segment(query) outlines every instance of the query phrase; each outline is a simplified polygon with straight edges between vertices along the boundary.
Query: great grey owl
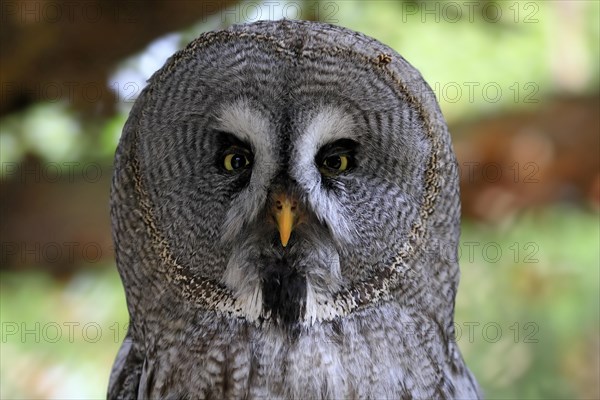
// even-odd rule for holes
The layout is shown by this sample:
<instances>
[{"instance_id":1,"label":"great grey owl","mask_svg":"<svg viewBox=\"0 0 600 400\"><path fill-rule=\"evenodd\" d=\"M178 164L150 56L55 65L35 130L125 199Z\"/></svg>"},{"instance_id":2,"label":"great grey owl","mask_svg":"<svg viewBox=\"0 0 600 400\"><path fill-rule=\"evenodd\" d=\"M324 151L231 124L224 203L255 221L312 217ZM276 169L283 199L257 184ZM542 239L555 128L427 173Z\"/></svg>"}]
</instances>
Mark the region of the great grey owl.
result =
<instances>
[{"instance_id":1,"label":"great grey owl","mask_svg":"<svg viewBox=\"0 0 600 400\"><path fill-rule=\"evenodd\" d=\"M384 399L441 398L478 398L480 392L453 339L454 303L459 274L456 253L459 235L460 207L456 167L447 127L432 92L417 71L392 49L362 34L327 24L287 20L242 25L204 34L169 59L164 67L154 74L131 110L116 155L111 201L114 240L118 267L124 285L130 318L129 330L112 369L108 398Z\"/></svg>"}]
</instances>

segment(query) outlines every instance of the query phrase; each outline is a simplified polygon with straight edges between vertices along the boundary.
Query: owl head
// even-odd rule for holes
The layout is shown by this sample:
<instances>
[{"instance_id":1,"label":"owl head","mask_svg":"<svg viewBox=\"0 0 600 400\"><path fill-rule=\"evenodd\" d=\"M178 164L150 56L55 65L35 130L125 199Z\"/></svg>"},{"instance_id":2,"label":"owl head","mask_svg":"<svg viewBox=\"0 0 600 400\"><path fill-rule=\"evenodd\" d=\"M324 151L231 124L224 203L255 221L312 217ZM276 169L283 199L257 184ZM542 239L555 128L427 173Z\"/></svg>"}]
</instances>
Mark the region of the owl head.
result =
<instances>
[{"instance_id":1,"label":"owl head","mask_svg":"<svg viewBox=\"0 0 600 400\"><path fill-rule=\"evenodd\" d=\"M118 267L125 286L132 324L139 326L160 315L220 315L259 325L293 326L305 329L393 301L414 312L439 315L444 324L451 325L458 270L456 256L460 210L455 162L447 128L432 91L417 71L392 49L364 35L337 26L298 21L276 21L234 26L224 31L206 33L170 58L162 69L155 73L133 107L117 151L111 206Z\"/></svg>"}]
</instances>

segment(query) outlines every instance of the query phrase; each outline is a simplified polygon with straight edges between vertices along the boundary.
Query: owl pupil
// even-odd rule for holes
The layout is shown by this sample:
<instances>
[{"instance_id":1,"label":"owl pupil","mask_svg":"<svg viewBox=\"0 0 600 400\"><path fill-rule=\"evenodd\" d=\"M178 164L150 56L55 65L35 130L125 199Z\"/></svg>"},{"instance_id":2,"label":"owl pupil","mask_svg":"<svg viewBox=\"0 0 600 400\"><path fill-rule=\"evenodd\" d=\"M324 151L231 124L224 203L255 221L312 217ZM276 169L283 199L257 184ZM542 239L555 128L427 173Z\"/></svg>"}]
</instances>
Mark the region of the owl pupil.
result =
<instances>
[{"instance_id":1,"label":"owl pupil","mask_svg":"<svg viewBox=\"0 0 600 400\"><path fill-rule=\"evenodd\" d=\"M326 166L333 169L339 169L341 166L342 161L341 160L340 156L331 156L327 158L325 162Z\"/></svg>"},{"instance_id":2,"label":"owl pupil","mask_svg":"<svg viewBox=\"0 0 600 400\"><path fill-rule=\"evenodd\" d=\"M239 154L234 154L231 160L231 165L233 169L238 169L243 167L246 165L245 158L244 156Z\"/></svg>"}]
</instances>

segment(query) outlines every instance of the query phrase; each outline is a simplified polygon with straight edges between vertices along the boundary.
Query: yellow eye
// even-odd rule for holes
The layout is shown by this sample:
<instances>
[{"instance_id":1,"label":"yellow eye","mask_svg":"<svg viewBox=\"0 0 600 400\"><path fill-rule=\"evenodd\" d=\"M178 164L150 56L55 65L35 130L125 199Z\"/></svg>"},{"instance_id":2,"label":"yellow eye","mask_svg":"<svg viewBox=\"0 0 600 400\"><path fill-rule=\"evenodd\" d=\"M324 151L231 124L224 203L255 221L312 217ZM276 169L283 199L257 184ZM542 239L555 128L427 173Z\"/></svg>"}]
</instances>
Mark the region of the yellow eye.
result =
<instances>
[{"instance_id":1,"label":"yellow eye","mask_svg":"<svg viewBox=\"0 0 600 400\"><path fill-rule=\"evenodd\" d=\"M348 167L349 162L348 161L348 155L332 155L325 158L323 162L323 166L330 170L334 170L336 172L341 172L345 171Z\"/></svg>"},{"instance_id":2,"label":"yellow eye","mask_svg":"<svg viewBox=\"0 0 600 400\"><path fill-rule=\"evenodd\" d=\"M242 169L250 164L250 162L246 155L238 153L230 153L225 155L224 162L224 166L226 170L231 171Z\"/></svg>"}]
</instances>

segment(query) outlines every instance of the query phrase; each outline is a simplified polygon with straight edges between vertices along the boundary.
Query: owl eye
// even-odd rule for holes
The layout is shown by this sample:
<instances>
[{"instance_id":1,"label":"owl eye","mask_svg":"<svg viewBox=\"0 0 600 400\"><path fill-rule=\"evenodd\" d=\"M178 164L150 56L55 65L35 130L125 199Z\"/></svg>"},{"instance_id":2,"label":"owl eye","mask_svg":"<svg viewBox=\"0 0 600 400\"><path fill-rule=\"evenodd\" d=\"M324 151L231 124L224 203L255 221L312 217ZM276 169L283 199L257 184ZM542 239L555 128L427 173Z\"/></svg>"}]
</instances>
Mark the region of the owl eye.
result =
<instances>
[{"instance_id":1,"label":"owl eye","mask_svg":"<svg viewBox=\"0 0 600 400\"><path fill-rule=\"evenodd\" d=\"M322 166L327 169L332 171L339 172L343 172L348 168L349 164L349 157L344 154L336 154L326 157L323 161Z\"/></svg>"},{"instance_id":2,"label":"owl eye","mask_svg":"<svg viewBox=\"0 0 600 400\"><path fill-rule=\"evenodd\" d=\"M234 171L242 169L250 165L250 161L248 157L244 154L239 152L232 152L226 154L223 161L223 165L226 170L230 171Z\"/></svg>"},{"instance_id":3,"label":"owl eye","mask_svg":"<svg viewBox=\"0 0 600 400\"><path fill-rule=\"evenodd\" d=\"M331 177L353 169L356 165L355 155L359 145L356 141L349 139L341 139L325 145L319 150L315 158L315 162L322 174Z\"/></svg>"}]
</instances>

